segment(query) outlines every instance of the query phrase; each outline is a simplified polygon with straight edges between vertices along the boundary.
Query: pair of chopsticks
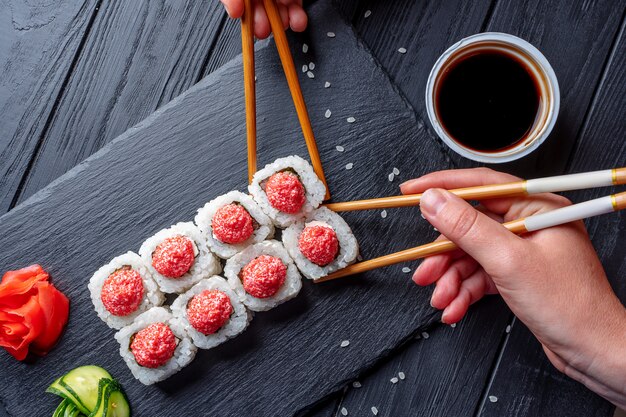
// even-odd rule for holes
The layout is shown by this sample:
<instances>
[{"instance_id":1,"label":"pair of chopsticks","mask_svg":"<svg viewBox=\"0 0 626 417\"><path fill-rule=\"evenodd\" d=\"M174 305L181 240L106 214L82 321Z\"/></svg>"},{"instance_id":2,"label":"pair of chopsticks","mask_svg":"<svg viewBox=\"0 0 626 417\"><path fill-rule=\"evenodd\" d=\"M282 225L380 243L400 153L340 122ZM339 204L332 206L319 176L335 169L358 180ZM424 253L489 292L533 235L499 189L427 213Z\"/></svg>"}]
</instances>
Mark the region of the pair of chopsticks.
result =
<instances>
[{"instance_id":1,"label":"pair of chopsticks","mask_svg":"<svg viewBox=\"0 0 626 417\"><path fill-rule=\"evenodd\" d=\"M626 167L592 172L543 178L509 183L462 188L449 191L466 200L481 200L495 198L516 197L548 192L552 193L626 184ZM502 225L513 233L523 234L599 215L626 209L626 191L603 197L505 223ZM395 264L414 260L455 250L457 246L449 240L439 240L417 247L354 264L320 279L315 280L316 283L323 282ZM338 203L328 204L325 206L335 211L347 211L414 206L419 204L421 194Z\"/></svg>"},{"instance_id":2,"label":"pair of chopsticks","mask_svg":"<svg viewBox=\"0 0 626 417\"><path fill-rule=\"evenodd\" d=\"M275 0L263 0L264 4L287 81L315 173L324 184L326 191L325 200L331 199L308 113L283 25ZM250 182L257 169L256 156L256 105L254 51L253 8L253 0L244 0L244 11L241 21L243 68L244 68L244 84L246 115L246 123L248 154L248 174Z\"/></svg>"}]
</instances>

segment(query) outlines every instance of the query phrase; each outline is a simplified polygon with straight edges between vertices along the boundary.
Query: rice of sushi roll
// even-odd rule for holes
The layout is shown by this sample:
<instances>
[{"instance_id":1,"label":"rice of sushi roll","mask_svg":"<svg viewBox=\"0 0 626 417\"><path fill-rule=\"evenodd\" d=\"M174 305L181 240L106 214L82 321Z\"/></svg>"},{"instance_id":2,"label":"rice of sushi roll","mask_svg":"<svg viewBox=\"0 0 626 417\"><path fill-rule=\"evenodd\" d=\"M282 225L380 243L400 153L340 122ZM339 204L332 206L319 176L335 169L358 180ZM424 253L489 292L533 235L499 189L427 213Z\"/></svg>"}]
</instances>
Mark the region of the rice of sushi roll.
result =
<instances>
[{"instance_id":1,"label":"rice of sushi roll","mask_svg":"<svg viewBox=\"0 0 626 417\"><path fill-rule=\"evenodd\" d=\"M283 243L303 275L310 279L318 279L354 263L358 255L358 244L349 226L341 216L327 208L322 207L283 231L282 238Z\"/></svg>"},{"instance_id":2,"label":"rice of sushi roll","mask_svg":"<svg viewBox=\"0 0 626 417\"><path fill-rule=\"evenodd\" d=\"M138 316L131 324L121 329L115 335L115 339L120 343L120 354L136 379L145 385L150 385L163 380L176 373L191 362L195 356L197 349L187 334L181 321L173 317L172 313L163 307L155 307Z\"/></svg>"},{"instance_id":3,"label":"rice of sushi roll","mask_svg":"<svg viewBox=\"0 0 626 417\"><path fill-rule=\"evenodd\" d=\"M137 254L129 251L125 254L116 257L96 271L91 278L88 286L96 312L101 319L111 328L119 329L132 323L135 318L140 314L155 306L163 305L165 298L159 289L148 267Z\"/></svg>"},{"instance_id":4,"label":"rice of sushi roll","mask_svg":"<svg viewBox=\"0 0 626 417\"><path fill-rule=\"evenodd\" d=\"M323 201L326 191L324 184L316 175L310 164L300 157L295 155L278 159L257 172L248 188L250 193L259 205L277 226L284 228L307 215L319 206Z\"/></svg>"},{"instance_id":5,"label":"rice of sushi roll","mask_svg":"<svg viewBox=\"0 0 626 417\"><path fill-rule=\"evenodd\" d=\"M232 191L224 195L219 196L209 202L199 209L195 218L195 222L205 237L211 250L221 258L227 259L251 245L274 237L274 227L270 219L250 196L238 191Z\"/></svg>"},{"instance_id":6,"label":"rice of sushi roll","mask_svg":"<svg viewBox=\"0 0 626 417\"><path fill-rule=\"evenodd\" d=\"M251 319L251 315L247 310L237 295L225 279L219 276L215 276L200 281L185 293L176 298L171 307L173 315L178 318L184 323L187 332L196 346L203 349L210 349L243 332Z\"/></svg>"},{"instance_id":7,"label":"rice of sushi roll","mask_svg":"<svg viewBox=\"0 0 626 417\"><path fill-rule=\"evenodd\" d=\"M271 240L252 245L228 260L224 271L229 283L246 306L253 311L265 311L297 296L302 286L300 274L288 253L280 242Z\"/></svg>"},{"instance_id":8,"label":"rice of sushi roll","mask_svg":"<svg viewBox=\"0 0 626 417\"><path fill-rule=\"evenodd\" d=\"M221 265L218 259L211 253L201 232L192 222L181 222L159 232L145 241L140 248L139 253L143 260L148 266L155 280L164 293L180 293L186 290L202 279L221 272Z\"/></svg>"}]
</instances>

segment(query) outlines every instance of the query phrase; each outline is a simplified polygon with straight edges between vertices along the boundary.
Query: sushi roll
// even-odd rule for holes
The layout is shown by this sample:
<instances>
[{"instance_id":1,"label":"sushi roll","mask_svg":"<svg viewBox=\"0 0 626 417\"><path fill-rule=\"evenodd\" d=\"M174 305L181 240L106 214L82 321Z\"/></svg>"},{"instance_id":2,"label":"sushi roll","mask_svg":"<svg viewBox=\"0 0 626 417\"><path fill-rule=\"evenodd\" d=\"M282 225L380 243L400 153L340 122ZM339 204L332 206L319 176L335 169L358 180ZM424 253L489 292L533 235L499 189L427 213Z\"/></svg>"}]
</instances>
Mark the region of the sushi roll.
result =
<instances>
[{"instance_id":1,"label":"sushi roll","mask_svg":"<svg viewBox=\"0 0 626 417\"><path fill-rule=\"evenodd\" d=\"M224 278L217 276L213 276L198 283L185 293L180 295L172 304L172 314L183 322L189 335L196 346L203 349L209 349L222 343L244 331L251 319L251 315L247 310L237 295Z\"/></svg>"},{"instance_id":2,"label":"sushi roll","mask_svg":"<svg viewBox=\"0 0 626 417\"><path fill-rule=\"evenodd\" d=\"M221 272L221 265L219 261L210 251L199 229L191 222L182 222L160 231L145 241L140 248L139 252L144 262L149 268L161 291L167 293L182 293L202 279Z\"/></svg>"},{"instance_id":3,"label":"sushi roll","mask_svg":"<svg viewBox=\"0 0 626 417\"><path fill-rule=\"evenodd\" d=\"M228 259L250 245L274 237L274 227L270 219L250 196L238 191L232 191L214 199L198 210L195 221L205 237L211 250L221 258Z\"/></svg>"},{"instance_id":4,"label":"sushi roll","mask_svg":"<svg viewBox=\"0 0 626 417\"><path fill-rule=\"evenodd\" d=\"M120 354L136 379L145 385L150 385L163 380L176 373L191 362L195 356L197 349L185 331L184 325L165 308L161 307L155 307L138 316L132 324L121 329L115 335L115 339L120 343Z\"/></svg>"},{"instance_id":5,"label":"sushi roll","mask_svg":"<svg viewBox=\"0 0 626 417\"><path fill-rule=\"evenodd\" d=\"M154 280L148 267L136 253L129 252L114 258L107 264L98 269L91 278L88 286L96 312L101 319L111 328L118 329L130 324L140 314L153 307L162 305L165 299Z\"/></svg>"},{"instance_id":6,"label":"sushi roll","mask_svg":"<svg viewBox=\"0 0 626 417\"><path fill-rule=\"evenodd\" d=\"M340 215L326 208L322 207L283 231L282 238L283 243L303 275L310 279L317 279L343 268L355 262L358 255L358 244L350 228Z\"/></svg>"},{"instance_id":7,"label":"sushi roll","mask_svg":"<svg viewBox=\"0 0 626 417\"><path fill-rule=\"evenodd\" d=\"M310 164L296 155L278 159L257 172L249 186L249 191L259 205L278 227L284 228L305 216L319 206L324 198L326 190L321 180L317 177Z\"/></svg>"},{"instance_id":8,"label":"sushi roll","mask_svg":"<svg viewBox=\"0 0 626 417\"><path fill-rule=\"evenodd\" d=\"M254 244L226 261L225 272L228 282L246 306L253 311L265 311L295 297L301 289L301 277L296 267L288 253L280 242L273 240Z\"/></svg>"}]
</instances>

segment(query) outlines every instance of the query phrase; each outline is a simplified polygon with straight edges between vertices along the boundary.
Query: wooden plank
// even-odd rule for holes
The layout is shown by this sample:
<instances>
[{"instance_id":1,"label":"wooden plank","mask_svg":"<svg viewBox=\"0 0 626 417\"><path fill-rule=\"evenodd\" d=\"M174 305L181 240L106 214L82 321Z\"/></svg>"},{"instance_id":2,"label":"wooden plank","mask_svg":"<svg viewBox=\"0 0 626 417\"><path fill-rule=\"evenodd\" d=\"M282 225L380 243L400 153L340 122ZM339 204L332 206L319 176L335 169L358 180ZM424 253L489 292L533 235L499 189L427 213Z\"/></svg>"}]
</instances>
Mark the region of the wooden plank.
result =
<instances>
[{"instance_id":1,"label":"wooden plank","mask_svg":"<svg viewBox=\"0 0 626 417\"><path fill-rule=\"evenodd\" d=\"M19 1L2 0L0 4L0 105L0 179L0 212L4 212L10 208L24 172L28 169L32 154L36 149L49 117L62 90L68 73L81 46L81 41L88 30L97 5L97 0L89 0L81 2Z\"/></svg>"},{"instance_id":2,"label":"wooden plank","mask_svg":"<svg viewBox=\"0 0 626 417\"><path fill-rule=\"evenodd\" d=\"M525 416L544 415L577 416L586 415L611 416L614 408L606 401L591 393L581 385L563 376L550 364L541 348L532 335L521 323L517 322L507 343L489 392L499 398L497 403L484 403L480 416ZM623 115L626 104L626 31L622 23L619 39L613 50L586 122L581 131L580 138L569 170L573 172L585 171L606 167L622 166L626 160L626 145L623 139L626 125ZM626 283L623 278L626 273L626 246L620 240L626 227L626 215L621 212L591 219L587 223L588 230L612 285L622 302L626 302ZM607 195L607 188L571 193L573 201L582 201ZM519 383L511 384L512 379Z\"/></svg>"},{"instance_id":3,"label":"wooden plank","mask_svg":"<svg viewBox=\"0 0 626 417\"><path fill-rule=\"evenodd\" d=\"M43 394L32 402L32 393L42 393L46 385L61 373L81 363L101 364L123 382L136 415L291 415L335 391L390 350L437 319L437 315L428 305L428 291L416 289L401 272L402 265L367 274L359 279L316 285L306 281L298 298L270 312L256 315L247 332L217 349L200 352L194 363L170 380L148 388L134 380L120 358L112 332L94 314L86 287L90 274L114 255L138 247L147 236L174 222L191 219L196 208L217 195L246 185L243 108L241 61L235 60L204 80L2 218L0 271L39 261L51 272L54 282L72 301L69 326L59 345L46 357L31 364L17 363L6 354L0 355L0 379L12 384L0 384L0 395L12 417L50 414L58 399ZM417 122L411 109L397 94L389 80L327 2L317 2L310 10L312 20L311 41L317 47L315 79L301 78L329 181L337 200L394 192L398 184L386 180L392 166L379 161L392 161L408 177L447 166L438 149ZM275 87L285 82L274 44L262 42L257 49L258 90L259 128L259 160L261 164L291 153L306 153L288 89ZM416 210L400 217L395 210L384 220L377 211L346 216L360 242L364 258L391 251L434 237L432 229L420 219ZM302 55L300 44L293 42L293 52L298 65L311 59ZM347 349L338 347L344 338L352 342ZM327 107L335 112L329 120L323 116ZM339 143L347 149L342 154L334 149ZM323 87L324 79L334 83L328 90ZM349 161L355 163L352 171L344 168ZM356 123L345 122L350 115L356 117ZM331 39L325 35L330 30L337 34ZM425 163L413 164L416 155Z\"/></svg>"},{"instance_id":4,"label":"wooden plank","mask_svg":"<svg viewBox=\"0 0 626 417\"><path fill-rule=\"evenodd\" d=\"M49 128L45 134L19 198L21 202L151 113L156 109L190 87L200 79L204 70L203 65L219 35L225 15L221 2L190 2L185 0L165 1L136 1L124 2L104 0L82 53L65 89Z\"/></svg>"}]
</instances>

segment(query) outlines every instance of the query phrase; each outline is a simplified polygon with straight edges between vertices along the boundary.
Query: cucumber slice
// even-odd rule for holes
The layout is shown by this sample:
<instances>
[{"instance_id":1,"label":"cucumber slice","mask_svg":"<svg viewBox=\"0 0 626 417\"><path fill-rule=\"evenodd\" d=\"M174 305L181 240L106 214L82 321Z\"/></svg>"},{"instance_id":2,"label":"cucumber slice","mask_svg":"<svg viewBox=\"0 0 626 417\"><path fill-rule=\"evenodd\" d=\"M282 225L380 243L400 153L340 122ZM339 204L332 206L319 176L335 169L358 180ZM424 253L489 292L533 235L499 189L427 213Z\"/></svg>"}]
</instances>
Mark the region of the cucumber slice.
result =
<instances>
[{"instance_id":1,"label":"cucumber slice","mask_svg":"<svg viewBox=\"0 0 626 417\"><path fill-rule=\"evenodd\" d=\"M67 407L67 402L74 404L83 412L85 412L81 407L80 409L79 401L73 393L60 384L61 376L51 384L46 390L46 392L54 394L60 396L65 400L58 406L60 407L64 402ZM63 417L63 414L61 412L60 417ZM57 417L55 413L54 417Z\"/></svg>"},{"instance_id":2,"label":"cucumber slice","mask_svg":"<svg viewBox=\"0 0 626 417\"><path fill-rule=\"evenodd\" d=\"M53 417L64 417L64 414L67 407L72 402L67 399L64 399L59 405L53 414Z\"/></svg>"},{"instance_id":3,"label":"cucumber slice","mask_svg":"<svg viewBox=\"0 0 626 417\"><path fill-rule=\"evenodd\" d=\"M102 379L99 384L99 394L98 403L96 407L89 417L130 417L131 414L129 405L121 386L117 381Z\"/></svg>"},{"instance_id":4,"label":"cucumber slice","mask_svg":"<svg viewBox=\"0 0 626 417\"><path fill-rule=\"evenodd\" d=\"M108 380L112 380L112 376L107 371L102 368L97 366L90 365L76 368L69 372L60 379L59 384L77 400L74 403L79 410L85 414L90 414L96 408L99 398L99 387L100 381L104 379Z\"/></svg>"},{"instance_id":5,"label":"cucumber slice","mask_svg":"<svg viewBox=\"0 0 626 417\"><path fill-rule=\"evenodd\" d=\"M64 411L63 416L64 417L77 417L81 415L81 411L78 408L74 403L68 403L68 404Z\"/></svg>"}]
</instances>

